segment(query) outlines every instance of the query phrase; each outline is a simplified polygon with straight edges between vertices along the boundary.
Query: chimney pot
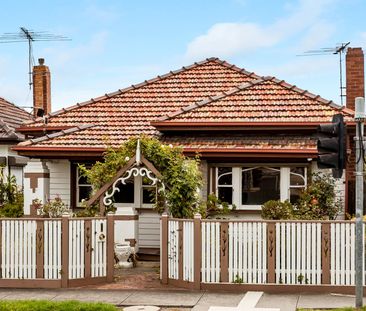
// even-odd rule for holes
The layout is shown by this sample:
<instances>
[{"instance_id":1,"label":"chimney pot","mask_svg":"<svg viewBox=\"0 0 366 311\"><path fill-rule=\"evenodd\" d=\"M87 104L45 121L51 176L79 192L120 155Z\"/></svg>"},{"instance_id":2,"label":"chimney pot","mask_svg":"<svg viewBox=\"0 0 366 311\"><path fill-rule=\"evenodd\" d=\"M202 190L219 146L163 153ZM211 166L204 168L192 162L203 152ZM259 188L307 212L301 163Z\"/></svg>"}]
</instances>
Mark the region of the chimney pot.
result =
<instances>
[{"instance_id":1,"label":"chimney pot","mask_svg":"<svg viewBox=\"0 0 366 311\"><path fill-rule=\"evenodd\" d=\"M43 59L45 58L39 58L38 61L39 65L44 65L45 60Z\"/></svg>"}]
</instances>

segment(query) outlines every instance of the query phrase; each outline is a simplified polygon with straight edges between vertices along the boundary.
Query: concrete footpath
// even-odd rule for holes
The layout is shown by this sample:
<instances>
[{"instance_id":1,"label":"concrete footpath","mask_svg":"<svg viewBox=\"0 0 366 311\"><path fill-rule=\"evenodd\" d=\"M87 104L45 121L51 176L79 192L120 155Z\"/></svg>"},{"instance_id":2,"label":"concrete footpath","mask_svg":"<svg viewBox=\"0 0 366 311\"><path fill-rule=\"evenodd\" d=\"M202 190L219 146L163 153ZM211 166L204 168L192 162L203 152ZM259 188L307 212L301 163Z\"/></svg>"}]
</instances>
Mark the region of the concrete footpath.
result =
<instances>
[{"instance_id":1,"label":"concrete footpath","mask_svg":"<svg viewBox=\"0 0 366 311\"><path fill-rule=\"evenodd\" d=\"M0 289L0 300L44 299L49 300L72 300L102 302L110 303L118 306L151 305L159 306L165 308L179 308L197 311L207 311L210 306L221 306L236 307L246 293L225 293L198 291L178 291L134 290L66 289ZM355 298L349 295L329 294L268 294L264 293L256 306L258 308L280 308L281 311L293 311L299 308L336 308L350 306L354 306Z\"/></svg>"}]
</instances>

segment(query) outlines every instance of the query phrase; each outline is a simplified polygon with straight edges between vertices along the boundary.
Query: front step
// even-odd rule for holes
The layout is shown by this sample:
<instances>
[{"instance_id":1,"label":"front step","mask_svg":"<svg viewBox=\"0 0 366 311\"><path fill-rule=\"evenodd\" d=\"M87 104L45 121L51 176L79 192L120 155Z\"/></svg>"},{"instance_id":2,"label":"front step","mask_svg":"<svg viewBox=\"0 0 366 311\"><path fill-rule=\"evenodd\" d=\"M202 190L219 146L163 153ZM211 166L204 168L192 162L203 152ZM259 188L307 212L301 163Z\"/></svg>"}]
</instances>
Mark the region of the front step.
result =
<instances>
[{"instance_id":1,"label":"front step","mask_svg":"<svg viewBox=\"0 0 366 311\"><path fill-rule=\"evenodd\" d=\"M159 261L160 259L160 249L158 248L139 248L137 255L139 261Z\"/></svg>"}]
</instances>

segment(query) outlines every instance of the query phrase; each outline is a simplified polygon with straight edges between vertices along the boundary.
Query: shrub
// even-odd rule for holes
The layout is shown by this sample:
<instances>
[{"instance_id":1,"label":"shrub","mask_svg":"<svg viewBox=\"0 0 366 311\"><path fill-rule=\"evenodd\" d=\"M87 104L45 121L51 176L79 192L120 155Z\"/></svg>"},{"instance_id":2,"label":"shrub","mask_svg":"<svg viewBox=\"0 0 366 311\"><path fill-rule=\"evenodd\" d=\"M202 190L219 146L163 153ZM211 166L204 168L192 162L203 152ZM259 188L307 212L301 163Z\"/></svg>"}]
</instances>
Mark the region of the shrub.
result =
<instances>
[{"instance_id":1,"label":"shrub","mask_svg":"<svg viewBox=\"0 0 366 311\"><path fill-rule=\"evenodd\" d=\"M24 199L22 190L17 187L16 180L14 176L10 175L4 176L4 167L0 167L0 217L21 217L23 214Z\"/></svg>"},{"instance_id":2,"label":"shrub","mask_svg":"<svg viewBox=\"0 0 366 311\"><path fill-rule=\"evenodd\" d=\"M40 215L47 217L53 218L56 217L60 217L65 213L69 213L70 211L69 207L65 204L59 196L56 196L53 200L49 200L44 204L43 204L38 200L33 201L33 205L34 204L38 205Z\"/></svg>"},{"instance_id":3,"label":"shrub","mask_svg":"<svg viewBox=\"0 0 366 311\"><path fill-rule=\"evenodd\" d=\"M202 217L203 218L207 218L211 216L224 215L228 214L231 211L236 209L236 207L234 203L231 208L227 202L224 202L218 199L216 195L212 193L207 196L207 201L202 201L195 212L200 213Z\"/></svg>"},{"instance_id":4,"label":"shrub","mask_svg":"<svg viewBox=\"0 0 366 311\"><path fill-rule=\"evenodd\" d=\"M276 220L281 220L292 219L294 214L294 212L293 205L288 201L282 202L278 200L270 200L263 204L261 212L261 215L263 219Z\"/></svg>"},{"instance_id":5,"label":"shrub","mask_svg":"<svg viewBox=\"0 0 366 311\"><path fill-rule=\"evenodd\" d=\"M299 219L312 220L328 218L331 219L335 219L340 210L341 205L341 201L336 198L335 187L335 179L328 175L319 173L312 174L312 181L307 187L301 194L299 199L295 207L295 217Z\"/></svg>"}]
</instances>

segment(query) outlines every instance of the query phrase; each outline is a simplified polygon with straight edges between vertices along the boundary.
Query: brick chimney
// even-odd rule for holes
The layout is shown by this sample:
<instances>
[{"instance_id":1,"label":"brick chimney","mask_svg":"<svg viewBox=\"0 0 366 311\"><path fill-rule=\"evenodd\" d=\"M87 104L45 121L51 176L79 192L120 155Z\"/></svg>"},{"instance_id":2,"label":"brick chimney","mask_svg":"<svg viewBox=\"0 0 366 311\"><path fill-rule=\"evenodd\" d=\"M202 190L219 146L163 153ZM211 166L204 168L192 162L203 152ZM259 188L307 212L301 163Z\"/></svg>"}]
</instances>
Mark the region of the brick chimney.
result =
<instances>
[{"instance_id":1,"label":"brick chimney","mask_svg":"<svg viewBox=\"0 0 366 311\"><path fill-rule=\"evenodd\" d=\"M50 76L50 72L48 66L44 65L44 58L38 59L39 65L33 67L33 98L34 116L37 117L45 115L51 112L51 99Z\"/></svg>"},{"instance_id":2,"label":"brick chimney","mask_svg":"<svg viewBox=\"0 0 366 311\"><path fill-rule=\"evenodd\" d=\"M346 107L350 109L355 110L355 97L364 97L365 93L364 82L364 56L362 48L348 48L346 56Z\"/></svg>"}]
</instances>

